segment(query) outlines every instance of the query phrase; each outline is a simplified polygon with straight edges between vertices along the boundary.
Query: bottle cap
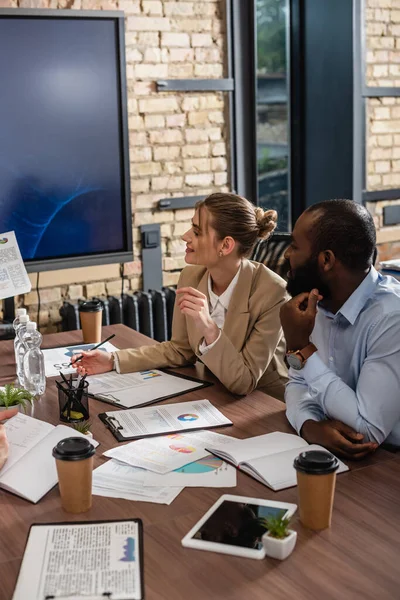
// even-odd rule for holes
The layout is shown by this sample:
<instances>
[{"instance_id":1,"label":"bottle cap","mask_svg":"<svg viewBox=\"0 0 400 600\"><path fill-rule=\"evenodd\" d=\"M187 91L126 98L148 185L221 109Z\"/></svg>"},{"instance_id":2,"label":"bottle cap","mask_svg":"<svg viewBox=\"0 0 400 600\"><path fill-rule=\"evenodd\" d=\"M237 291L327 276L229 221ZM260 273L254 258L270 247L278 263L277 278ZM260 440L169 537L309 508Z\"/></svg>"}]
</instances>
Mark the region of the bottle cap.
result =
<instances>
[{"instance_id":1,"label":"bottle cap","mask_svg":"<svg viewBox=\"0 0 400 600\"><path fill-rule=\"evenodd\" d=\"M16 316L19 317L20 317L27 314L27 310L24 308L20 308L16 309Z\"/></svg>"},{"instance_id":2,"label":"bottle cap","mask_svg":"<svg viewBox=\"0 0 400 600\"><path fill-rule=\"evenodd\" d=\"M336 471L339 465L339 462L337 458L328 451L310 450L301 453L294 461L294 468L299 471L309 474L321 475L330 473Z\"/></svg>"},{"instance_id":3,"label":"bottle cap","mask_svg":"<svg viewBox=\"0 0 400 600\"><path fill-rule=\"evenodd\" d=\"M25 314L26 315L21 315L20 319L20 323L24 323L24 324L28 323L30 319L29 315Z\"/></svg>"},{"instance_id":4,"label":"bottle cap","mask_svg":"<svg viewBox=\"0 0 400 600\"><path fill-rule=\"evenodd\" d=\"M29 331L33 331L37 330L37 323L32 321L29 321L26 326L28 332Z\"/></svg>"},{"instance_id":5,"label":"bottle cap","mask_svg":"<svg viewBox=\"0 0 400 600\"><path fill-rule=\"evenodd\" d=\"M70 461L76 461L89 458L95 454L95 447L86 439L82 437L70 437L62 440L54 447L52 453L53 457L59 460Z\"/></svg>"}]
</instances>

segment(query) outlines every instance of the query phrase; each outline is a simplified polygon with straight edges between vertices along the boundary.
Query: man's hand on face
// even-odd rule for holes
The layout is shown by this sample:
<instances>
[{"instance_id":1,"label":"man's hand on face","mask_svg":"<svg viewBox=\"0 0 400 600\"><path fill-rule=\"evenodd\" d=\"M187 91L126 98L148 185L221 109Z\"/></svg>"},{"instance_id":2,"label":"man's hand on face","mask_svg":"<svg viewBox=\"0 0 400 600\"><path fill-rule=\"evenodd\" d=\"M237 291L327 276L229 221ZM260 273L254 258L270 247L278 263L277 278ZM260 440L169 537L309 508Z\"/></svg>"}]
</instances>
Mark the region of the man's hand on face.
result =
<instances>
[{"instance_id":1,"label":"man's hand on face","mask_svg":"<svg viewBox=\"0 0 400 600\"><path fill-rule=\"evenodd\" d=\"M317 310L317 304L322 298L317 289L313 289L310 293L302 293L293 298L281 307L280 312L280 317L286 341L288 350L300 350L306 347L310 342L310 336L314 327Z\"/></svg>"},{"instance_id":2,"label":"man's hand on face","mask_svg":"<svg viewBox=\"0 0 400 600\"><path fill-rule=\"evenodd\" d=\"M356 460L361 459L377 449L378 444L371 442L363 442L364 436L338 420L328 420L318 421L308 420L303 424L300 435L310 443L314 444L318 444L328 449L336 455L347 459Z\"/></svg>"}]
</instances>

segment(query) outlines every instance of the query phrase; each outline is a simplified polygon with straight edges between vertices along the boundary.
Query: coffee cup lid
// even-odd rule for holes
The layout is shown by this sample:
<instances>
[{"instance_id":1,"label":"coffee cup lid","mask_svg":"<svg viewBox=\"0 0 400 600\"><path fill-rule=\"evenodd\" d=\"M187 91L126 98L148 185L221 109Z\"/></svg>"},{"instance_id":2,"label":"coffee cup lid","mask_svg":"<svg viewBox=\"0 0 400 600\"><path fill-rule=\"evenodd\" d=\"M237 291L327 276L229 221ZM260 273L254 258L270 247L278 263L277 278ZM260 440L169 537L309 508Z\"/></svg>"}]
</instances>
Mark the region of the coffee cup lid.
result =
<instances>
[{"instance_id":1,"label":"coffee cup lid","mask_svg":"<svg viewBox=\"0 0 400 600\"><path fill-rule=\"evenodd\" d=\"M311 474L327 474L336 471L339 465L339 462L337 458L329 452L317 450L309 450L301 453L294 461L294 468L299 471Z\"/></svg>"},{"instance_id":2,"label":"coffee cup lid","mask_svg":"<svg viewBox=\"0 0 400 600\"><path fill-rule=\"evenodd\" d=\"M93 456L95 452L95 448L88 440L82 437L70 437L62 440L54 447L52 453L53 457L59 460L72 461L82 460Z\"/></svg>"},{"instance_id":3,"label":"coffee cup lid","mask_svg":"<svg viewBox=\"0 0 400 600\"><path fill-rule=\"evenodd\" d=\"M84 302L79 305L79 311L82 312L97 312L103 310L103 307L101 302L97 300L91 300L93 301L88 301Z\"/></svg>"}]
</instances>

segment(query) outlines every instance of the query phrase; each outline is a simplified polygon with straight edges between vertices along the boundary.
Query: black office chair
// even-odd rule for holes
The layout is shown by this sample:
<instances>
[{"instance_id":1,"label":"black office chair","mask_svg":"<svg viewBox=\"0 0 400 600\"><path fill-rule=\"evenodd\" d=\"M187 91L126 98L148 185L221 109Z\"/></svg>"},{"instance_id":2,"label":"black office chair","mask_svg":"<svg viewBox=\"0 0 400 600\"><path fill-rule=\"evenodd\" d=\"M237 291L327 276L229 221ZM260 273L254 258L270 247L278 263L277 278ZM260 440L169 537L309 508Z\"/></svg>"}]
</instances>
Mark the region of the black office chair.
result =
<instances>
[{"instance_id":1,"label":"black office chair","mask_svg":"<svg viewBox=\"0 0 400 600\"><path fill-rule=\"evenodd\" d=\"M266 240L259 240L256 244L249 259L262 263L286 280L287 278L287 272L285 265L284 253L291 242L291 235L288 233L274 233L271 237Z\"/></svg>"}]
</instances>

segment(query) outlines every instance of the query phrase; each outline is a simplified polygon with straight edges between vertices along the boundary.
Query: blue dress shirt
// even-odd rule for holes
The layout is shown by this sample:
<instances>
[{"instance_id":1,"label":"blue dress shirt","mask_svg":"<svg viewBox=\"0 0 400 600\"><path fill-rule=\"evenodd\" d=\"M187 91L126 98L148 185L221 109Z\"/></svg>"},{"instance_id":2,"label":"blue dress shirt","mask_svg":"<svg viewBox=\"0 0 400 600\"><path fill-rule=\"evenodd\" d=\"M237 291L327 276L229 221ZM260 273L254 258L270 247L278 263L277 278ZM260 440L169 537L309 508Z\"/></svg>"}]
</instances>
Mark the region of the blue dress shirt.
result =
<instances>
[{"instance_id":1,"label":"blue dress shirt","mask_svg":"<svg viewBox=\"0 0 400 600\"><path fill-rule=\"evenodd\" d=\"M339 420L364 435L364 441L372 441L380 444L385 441L400 447L400 282L389 276L382 276L372 267L367 276L335 315L319 306L311 339L318 349L308 360L302 370L296 371L291 368L285 394L288 420L299 434L304 422L309 419L319 421L326 418Z\"/></svg>"}]
</instances>

